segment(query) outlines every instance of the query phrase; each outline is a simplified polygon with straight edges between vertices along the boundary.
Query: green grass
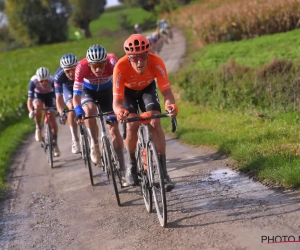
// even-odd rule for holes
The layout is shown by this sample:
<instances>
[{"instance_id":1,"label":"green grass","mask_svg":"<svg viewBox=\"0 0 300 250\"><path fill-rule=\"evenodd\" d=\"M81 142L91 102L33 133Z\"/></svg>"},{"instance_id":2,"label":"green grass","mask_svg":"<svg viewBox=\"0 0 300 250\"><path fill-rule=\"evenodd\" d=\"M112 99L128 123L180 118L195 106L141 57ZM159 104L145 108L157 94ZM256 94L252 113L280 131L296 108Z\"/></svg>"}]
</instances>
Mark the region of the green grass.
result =
<instances>
[{"instance_id":1,"label":"green grass","mask_svg":"<svg viewBox=\"0 0 300 250\"><path fill-rule=\"evenodd\" d=\"M42 66L48 67L53 75L59 66L60 57L64 54L70 52L75 54L80 59L84 57L89 46L96 43L101 43L106 48L108 52L113 52L119 56L123 56L122 37L118 40L110 38L102 38L101 41L97 38L90 39L86 39L79 41L74 41L44 46L35 47L11 51L0 54L0 74L3 80L1 86L4 94L0 95L0 130L3 130L4 122L8 120L10 116L14 116L23 111L26 104L28 84L31 76L35 74L36 69Z\"/></svg>"},{"instance_id":2,"label":"green grass","mask_svg":"<svg viewBox=\"0 0 300 250\"><path fill-rule=\"evenodd\" d=\"M140 24L144 22L144 20L153 17L153 14L144 10L141 8L135 8L129 9L126 8L112 12L106 12L101 15L98 19L94 20L90 23L90 30L93 36L99 36L99 34L102 30L119 31L120 29L119 23L119 19L120 15L127 15L128 17L128 21L129 21L132 28L132 32L134 32L134 28L133 27L136 23ZM75 37L74 32L80 29L72 27L71 27L69 31L69 38L74 41Z\"/></svg>"},{"instance_id":3,"label":"green grass","mask_svg":"<svg viewBox=\"0 0 300 250\"><path fill-rule=\"evenodd\" d=\"M5 183L6 179L5 178L9 165L12 156L16 151L22 143L27 134L33 131L35 127L32 120L25 118L14 124L10 126L0 133L0 189L0 201L4 196L4 191L8 188Z\"/></svg>"},{"instance_id":4,"label":"green grass","mask_svg":"<svg viewBox=\"0 0 300 250\"><path fill-rule=\"evenodd\" d=\"M231 111L225 108L221 109L216 109L208 105L204 107L177 100L179 104L178 129L175 135L182 142L192 145L199 146L204 145L214 147L219 153L227 155L236 162L236 167L263 182L288 188L300 188L300 142L299 125L300 117L298 113L284 112L283 108L279 111L274 108L264 109L263 118L257 115L258 106L255 110L251 105L243 111L237 107ZM296 62L300 57L300 52L298 48L298 38L300 34L300 29L289 32L259 37L255 39L206 46L203 50L193 51L190 47L188 51L191 56L186 58L184 70L170 78L176 90L177 79L185 79L190 81L184 86L196 95L203 96L207 90L198 87L205 86L206 72L220 74L220 66L228 62L231 57L240 65L256 68L270 62L276 57L290 60ZM170 125L168 121L163 121L165 131L170 131ZM243 91L245 80L235 87ZM278 96L285 94L278 88L276 92ZM234 91L233 86L228 86L228 91ZM284 81L281 77L275 78L272 80ZM177 89L178 94L187 90ZM215 102L221 100L216 95ZM205 79L201 86L199 82ZM193 72L190 75L184 72ZM273 87L277 84L272 82Z\"/></svg>"},{"instance_id":5,"label":"green grass","mask_svg":"<svg viewBox=\"0 0 300 250\"><path fill-rule=\"evenodd\" d=\"M212 110L208 108L204 109L187 103L179 102L178 128L175 135L180 141L188 144L197 146L206 145L216 148L219 153L227 155L237 162L236 167L239 169L257 177L259 181L264 181L285 187L300 187L300 156L299 123L300 115L291 113L270 115L262 118L250 113L241 113L225 111ZM169 121L163 121L163 126L166 131L170 131L170 126Z\"/></svg>"},{"instance_id":6,"label":"green grass","mask_svg":"<svg viewBox=\"0 0 300 250\"><path fill-rule=\"evenodd\" d=\"M213 69L217 68L221 65L227 63L230 58L234 58L237 63L241 65L254 67L263 65L276 57L283 58L291 60L295 60L300 58L299 42L300 28L289 32L259 37L254 39L244 40L237 42L232 42L209 45L202 50L196 51L193 59L195 63L193 68L201 69L206 68Z\"/></svg>"}]
</instances>

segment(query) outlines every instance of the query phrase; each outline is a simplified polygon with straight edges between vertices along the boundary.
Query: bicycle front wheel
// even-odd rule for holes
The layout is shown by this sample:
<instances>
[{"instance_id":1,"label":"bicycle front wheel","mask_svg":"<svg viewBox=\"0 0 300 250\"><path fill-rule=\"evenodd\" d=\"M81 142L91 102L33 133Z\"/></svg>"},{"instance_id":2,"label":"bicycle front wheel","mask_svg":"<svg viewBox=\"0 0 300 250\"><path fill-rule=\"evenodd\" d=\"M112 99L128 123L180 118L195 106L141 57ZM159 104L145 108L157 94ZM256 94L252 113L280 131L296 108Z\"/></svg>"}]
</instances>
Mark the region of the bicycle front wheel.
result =
<instances>
[{"instance_id":1,"label":"bicycle front wheel","mask_svg":"<svg viewBox=\"0 0 300 250\"><path fill-rule=\"evenodd\" d=\"M49 164L50 167L53 168L53 139L51 131L51 128L49 123L47 123L46 126L46 136L45 141L46 141L45 145L46 143L47 156L47 160Z\"/></svg>"},{"instance_id":2,"label":"bicycle front wheel","mask_svg":"<svg viewBox=\"0 0 300 250\"><path fill-rule=\"evenodd\" d=\"M140 178L140 182L141 192L143 196L144 202L147 212L151 213L152 211L152 192L149 183L149 179L147 173L149 170L145 169L143 164L142 157L142 151L143 151L139 146L137 149L137 165L139 174L141 179Z\"/></svg>"},{"instance_id":3,"label":"bicycle front wheel","mask_svg":"<svg viewBox=\"0 0 300 250\"><path fill-rule=\"evenodd\" d=\"M103 156L104 160L103 162L107 165L105 165L106 173L108 177L108 179L110 179L110 175L112 180L115 193L118 205L121 206L118 189L116 180L115 176L114 165L112 160L112 156L111 145L109 140L106 136L102 137L103 150L103 152L102 158Z\"/></svg>"},{"instance_id":4,"label":"bicycle front wheel","mask_svg":"<svg viewBox=\"0 0 300 250\"><path fill-rule=\"evenodd\" d=\"M166 195L165 191L164 184L163 174L160 162L156 148L153 142L151 140L148 144L147 151L148 161L147 159L148 165L148 171L150 182L150 186L152 187L152 191L157 214L160 223L162 227L166 227L167 225L167 208Z\"/></svg>"},{"instance_id":5,"label":"bicycle front wheel","mask_svg":"<svg viewBox=\"0 0 300 250\"><path fill-rule=\"evenodd\" d=\"M82 145L82 158L84 159L85 165L86 166L88 166L89 173L91 185L94 186L94 182L93 175L92 165L90 155L90 146L89 142L88 135L87 131L85 127L82 127L81 131Z\"/></svg>"}]
</instances>

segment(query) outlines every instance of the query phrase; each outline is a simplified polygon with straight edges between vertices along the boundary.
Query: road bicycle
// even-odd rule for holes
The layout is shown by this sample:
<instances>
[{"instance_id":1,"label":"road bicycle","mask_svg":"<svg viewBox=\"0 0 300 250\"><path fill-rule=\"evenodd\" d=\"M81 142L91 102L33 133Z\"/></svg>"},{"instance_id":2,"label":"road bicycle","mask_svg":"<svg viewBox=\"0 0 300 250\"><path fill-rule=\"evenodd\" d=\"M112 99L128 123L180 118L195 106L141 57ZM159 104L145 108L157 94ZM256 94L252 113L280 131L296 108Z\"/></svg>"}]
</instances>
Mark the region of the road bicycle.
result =
<instances>
[{"instance_id":1,"label":"road bicycle","mask_svg":"<svg viewBox=\"0 0 300 250\"><path fill-rule=\"evenodd\" d=\"M42 137L41 146L44 150L47 156L47 160L50 167L52 168L54 167L53 160L53 147L54 149L53 142L53 135L51 131L51 127L49 121L50 118L49 117L51 111L56 110L56 108L50 107L41 108L37 109L34 109L34 107L32 107L32 110L39 110L44 111L44 133Z\"/></svg>"},{"instance_id":2,"label":"road bicycle","mask_svg":"<svg viewBox=\"0 0 300 250\"><path fill-rule=\"evenodd\" d=\"M136 150L137 168L137 172L139 183L143 197L146 209L150 214L152 211L152 197L153 195L157 215L160 223L162 227L167 227L167 207L166 194L164 186L164 177L162 168L159 156L155 145L152 138L149 126L151 119L158 118L170 117L171 116L167 113L163 114L153 114L144 119L140 116L129 118L123 121L123 138L126 139L126 124L129 122L140 122L138 133L138 140ZM171 118L172 128L171 133L176 132L177 123L176 118Z\"/></svg>"},{"instance_id":3,"label":"road bicycle","mask_svg":"<svg viewBox=\"0 0 300 250\"><path fill-rule=\"evenodd\" d=\"M99 104L96 100L95 102L97 109L97 115L85 116L84 119L99 118L99 122L101 135L100 141L101 163L103 170L106 174L110 184L110 178L112 181L118 205L121 206L118 188L118 183L121 189L122 187L123 189L121 172L118 158L112 144L109 139L105 123L108 124L117 123L116 116L111 112L102 112ZM85 126L81 126L80 132L82 137L82 141L84 145L83 149L86 161L89 166L91 182L94 186L93 176L93 172L91 167L90 152L90 139Z\"/></svg>"},{"instance_id":4,"label":"road bicycle","mask_svg":"<svg viewBox=\"0 0 300 250\"><path fill-rule=\"evenodd\" d=\"M92 186L94 186L95 185L94 180L94 176L92 166L92 162L90 156L91 149L90 148L90 138L88 134L87 127L86 129L85 125L79 125L80 137L80 145L81 157L84 162L85 166L88 168L89 172L90 181ZM62 114L60 120L64 119L63 118L63 117L67 117L67 113L70 112L74 112L74 110L73 109L69 110L63 109Z\"/></svg>"}]
</instances>

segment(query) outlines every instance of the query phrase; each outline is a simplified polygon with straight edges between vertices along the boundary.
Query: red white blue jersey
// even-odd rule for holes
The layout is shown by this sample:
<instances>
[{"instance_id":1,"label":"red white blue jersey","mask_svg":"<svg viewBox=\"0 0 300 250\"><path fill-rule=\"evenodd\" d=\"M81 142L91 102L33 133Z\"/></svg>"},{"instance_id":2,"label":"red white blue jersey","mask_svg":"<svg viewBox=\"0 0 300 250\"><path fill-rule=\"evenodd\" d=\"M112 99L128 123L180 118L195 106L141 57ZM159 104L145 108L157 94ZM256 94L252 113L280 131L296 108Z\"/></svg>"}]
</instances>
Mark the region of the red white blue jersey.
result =
<instances>
[{"instance_id":1,"label":"red white blue jersey","mask_svg":"<svg viewBox=\"0 0 300 250\"><path fill-rule=\"evenodd\" d=\"M32 76L29 83L28 92L28 98L34 98L34 92L44 94L51 92L54 92L54 77L51 75L50 75L48 84L44 87L40 84L36 75L35 75L33 76Z\"/></svg>"},{"instance_id":2,"label":"red white blue jersey","mask_svg":"<svg viewBox=\"0 0 300 250\"><path fill-rule=\"evenodd\" d=\"M90 67L88 66L88 62L86 58L85 58L78 62L75 73L75 79L73 89L73 94L81 96L83 88L84 85L84 87L94 91L102 91L112 86L112 79L113 71L114 67L118 60L118 58L113 54L108 54L106 60L106 64L105 69L103 73L100 77L98 77L92 72Z\"/></svg>"}]
</instances>

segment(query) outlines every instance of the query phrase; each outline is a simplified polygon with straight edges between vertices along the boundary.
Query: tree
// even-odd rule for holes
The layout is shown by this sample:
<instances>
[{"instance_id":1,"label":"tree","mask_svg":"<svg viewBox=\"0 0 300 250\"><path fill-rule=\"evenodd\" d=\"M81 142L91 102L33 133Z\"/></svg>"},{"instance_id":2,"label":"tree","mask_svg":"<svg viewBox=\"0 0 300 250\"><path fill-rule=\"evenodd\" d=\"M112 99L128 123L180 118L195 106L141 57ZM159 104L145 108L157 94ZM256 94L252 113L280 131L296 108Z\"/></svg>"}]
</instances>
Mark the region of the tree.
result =
<instances>
[{"instance_id":1,"label":"tree","mask_svg":"<svg viewBox=\"0 0 300 250\"><path fill-rule=\"evenodd\" d=\"M9 29L14 38L19 42L22 42L28 46L66 41L68 37L68 26L67 22L68 18L68 0L18 0L10 0L6 2L5 14L7 15L9 25Z\"/></svg>"},{"instance_id":2,"label":"tree","mask_svg":"<svg viewBox=\"0 0 300 250\"><path fill-rule=\"evenodd\" d=\"M3 12L5 8L5 4L4 0L0 0L0 22L1 24L4 19L4 13Z\"/></svg>"},{"instance_id":3,"label":"tree","mask_svg":"<svg viewBox=\"0 0 300 250\"><path fill-rule=\"evenodd\" d=\"M153 12L156 4L157 6L160 2L160 0L136 0L136 3L140 6L145 10L151 12L152 10Z\"/></svg>"},{"instance_id":4,"label":"tree","mask_svg":"<svg viewBox=\"0 0 300 250\"><path fill-rule=\"evenodd\" d=\"M138 6L142 8L147 11L152 12L155 10L155 6L157 5L161 5L160 6L161 11L170 11L176 8L177 8L178 5L182 5L187 4L192 0L117 0L121 3L128 7Z\"/></svg>"},{"instance_id":5,"label":"tree","mask_svg":"<svg viewBox=\"0 0 300 250\"><path fill-rule=\"evenodd\" d=\"M129 7L136 7L137 6L136 1L137 0L118 0L118 2L122 3L124 6Z\"/></svg>"},{"instance_id":6,"label":"tree","mask_svg":"<svg viewBox=\"0 0 300 250\"><path fill-rule=\"evenodd\" d=\"M106 0L69 0L69 1L71 5L71 18L70 20L73 25L81 29L84 36L87 37L91 37L91 33L89 27L90 22L95 19L99 18L100 15L104 12L104 8L106 4Z\"/></svg>"}]
</instances>

